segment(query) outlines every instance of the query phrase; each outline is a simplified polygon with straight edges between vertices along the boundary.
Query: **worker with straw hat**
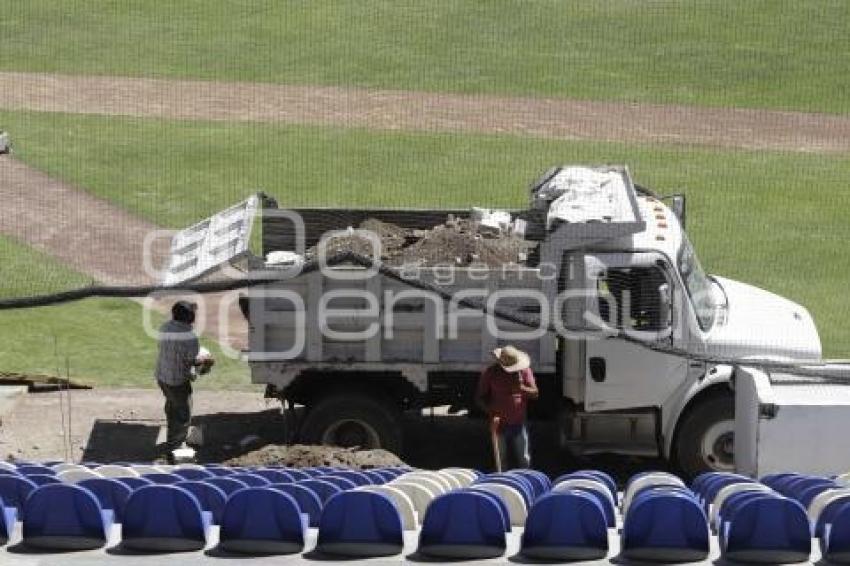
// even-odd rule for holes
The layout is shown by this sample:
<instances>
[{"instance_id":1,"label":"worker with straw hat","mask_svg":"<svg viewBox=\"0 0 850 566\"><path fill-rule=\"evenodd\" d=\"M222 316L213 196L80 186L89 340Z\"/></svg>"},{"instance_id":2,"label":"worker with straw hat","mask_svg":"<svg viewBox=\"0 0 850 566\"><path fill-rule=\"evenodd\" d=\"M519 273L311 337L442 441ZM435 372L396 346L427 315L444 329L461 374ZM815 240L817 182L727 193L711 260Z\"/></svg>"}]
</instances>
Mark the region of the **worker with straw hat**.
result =
<instances>
[{"instance_id":1,"label":"worker with straw hat","mask_svg":"<svg viewBox=\"0 0 850 566\"><path fill-rule=\"evenodd\" d=\"M497 470L511 467L526 468L530 467L530 455L526 417L528 399L536 399L539 395L528 354L512 346L494 349L495 362L484 370L479 379L476 395L476 403L489 415L494 457Z\"/></svg>"}]
</instances>

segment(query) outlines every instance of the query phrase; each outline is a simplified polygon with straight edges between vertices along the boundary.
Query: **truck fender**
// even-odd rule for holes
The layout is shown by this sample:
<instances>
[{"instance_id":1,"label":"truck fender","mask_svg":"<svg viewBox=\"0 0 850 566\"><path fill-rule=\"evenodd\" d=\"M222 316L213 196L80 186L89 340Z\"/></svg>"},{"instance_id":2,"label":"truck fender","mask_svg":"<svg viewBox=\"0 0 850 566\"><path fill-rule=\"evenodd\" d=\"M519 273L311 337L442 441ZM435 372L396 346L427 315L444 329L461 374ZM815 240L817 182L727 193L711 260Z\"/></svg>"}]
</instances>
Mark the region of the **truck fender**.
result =
<instances>
[{"instance_id":1,"label":"truck fender","mask_svg":"<svg viewBox=\"0 0 850 566\"><path fill-rule=\"evenodd\" d=\"M662 407L662 427L664 444L663 449L664 458L669 458L671 454L673 441L677 426L680 420L695 399L711 388L730 383L734 372L734 367L727 365L719 365L708 368L705 374L691 382L685 391L677 400Z\"/></svg>"}]
</instances>

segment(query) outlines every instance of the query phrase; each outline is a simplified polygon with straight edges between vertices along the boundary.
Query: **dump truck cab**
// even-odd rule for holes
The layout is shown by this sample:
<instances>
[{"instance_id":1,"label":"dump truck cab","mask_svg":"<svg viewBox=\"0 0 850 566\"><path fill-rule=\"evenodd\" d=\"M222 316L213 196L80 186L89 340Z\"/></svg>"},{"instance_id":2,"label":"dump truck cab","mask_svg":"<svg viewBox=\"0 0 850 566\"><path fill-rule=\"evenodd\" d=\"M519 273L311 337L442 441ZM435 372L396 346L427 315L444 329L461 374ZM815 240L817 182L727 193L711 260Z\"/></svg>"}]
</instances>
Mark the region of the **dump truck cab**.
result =
<instances>
[{"instance_id":1,"label":"dump truck cab","mask_svg":"<svg viewBox=\"0 0 850 566\"><path fill-rule=\"evenodd\" d=\"M634 184L625 166L555 167L531 185L528 207L512 211L376 209L285 209L260 194L174 237L172 261L164 280L170 284L195 280L209 272L211 263L238 264L265 282L243 290L251 344L246 354L254 382L266 384L269 395L306 407L306 418L292 426L302 441L402 449L399 420L404 411L444 405L475 417L474 390L478 375L496 346L511 343L530 353L542 393L531 412L533 418L557 423L562 447L577 453L609 452L672 458L688 475L709 469L725 470L733 468L733 396L728 386L733 367L722 362L731 358L819 359L821 342L806 308L753 286L706 274L686 233L684 198L662 199ZM504 236L519 252L504 261L481 262L489 248L474 247L467 257L446 257L446 265L410 260L412 250L431 233L472 239L473 243ZM400 248L393 253L355 246L360 261L337 264L315 250L335 249L329 238L350 237L365 221L391 227ZM261 215L263 257L248 253L249 227ZM195 257L205 249L215 257Z\"/></svg>"}]
</instances>

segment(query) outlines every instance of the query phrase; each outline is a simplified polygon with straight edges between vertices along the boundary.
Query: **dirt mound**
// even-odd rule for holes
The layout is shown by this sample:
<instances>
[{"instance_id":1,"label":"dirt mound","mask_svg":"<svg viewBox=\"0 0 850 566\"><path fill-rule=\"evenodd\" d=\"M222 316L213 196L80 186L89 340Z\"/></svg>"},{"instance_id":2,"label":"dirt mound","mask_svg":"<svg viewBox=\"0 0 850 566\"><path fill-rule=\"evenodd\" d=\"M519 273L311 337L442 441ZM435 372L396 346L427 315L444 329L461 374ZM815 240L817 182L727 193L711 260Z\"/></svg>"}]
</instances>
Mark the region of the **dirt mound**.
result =
<instances>
[{"instance_id":1,"label":"dirt mound","mask_svg":"<svg viewBox=\"0 0 850 566\"><path fill-rule=\"evenodd\" d=\"M358 450L354 448L344 448L325 446L294 445L290 446L280 445L267 445L260 449L226 461L225 464L235 466L256 466L279 465L296 468L318 466L327 466L342 467L354 469L368 469L382 467L406 465L396 455L383 449L371 450Z\"/></svg>"},{"instance_id":2,"label":"dirt mound","mask_svg":"<svg viewBox=\"0 0 850 566\"><path fill-rule=\"evenodd\" d=\"M377 236L381 243L381 260L389 265L398 266L407 265L426 266L467 266L473 264L497 267L507 264L522 264L534 244L511 234L484 234L479 231L476 223L470 220L454 218L450 215L445 223L440 224L429 230L412 230L371 218L364 221L359 225L358 230L368 230ZM329 256L347 251L370 257L374 254L374 247L369 239L351 229L351 235L333 238L327 242L326 251ZM307 250L308 257L315 257L318 251L318 245Z\"/></svg>"},{"instance_id":3,"label":"dirt mound","mask_svg":"<svg viewBox=\"0 0 850 566\"><path fill-rule=\"evenodd\" d=\"M497 267L507 264L517 264L525 262L525 255L534 244L512 235L487 236L480 233L473 222L463 219L452 219L448 222L423 233L419 239L404 249L397 263L407 265L433 266L438 265L455 265L459 266L475 264Z\"/></svg>"}]
</instances>

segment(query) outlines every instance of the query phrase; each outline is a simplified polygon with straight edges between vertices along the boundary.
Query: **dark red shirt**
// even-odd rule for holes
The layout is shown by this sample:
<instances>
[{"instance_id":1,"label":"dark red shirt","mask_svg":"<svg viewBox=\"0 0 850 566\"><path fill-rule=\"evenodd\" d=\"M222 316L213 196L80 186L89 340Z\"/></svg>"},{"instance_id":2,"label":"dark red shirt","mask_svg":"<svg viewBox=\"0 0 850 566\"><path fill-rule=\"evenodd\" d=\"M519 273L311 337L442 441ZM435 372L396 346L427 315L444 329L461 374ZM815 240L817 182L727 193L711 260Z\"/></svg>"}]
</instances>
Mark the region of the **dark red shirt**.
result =
<instances>
[{"instance_id":1,"label":"dark red shirt","mask_svg":"<svg viewBox=\"0 0 850 566\"><path fill-rule=\"evenodd\" d=\"M528 398L520 389L520 383L527 387L535 386L535 379L531 369L527 369L514 373L507 373L498 364L494 364L483 371L479 379L476 396L484 398L495 415L499 417L502 425L516 425L521 424L525 421Z\"/></svg>"}]
</instances>

